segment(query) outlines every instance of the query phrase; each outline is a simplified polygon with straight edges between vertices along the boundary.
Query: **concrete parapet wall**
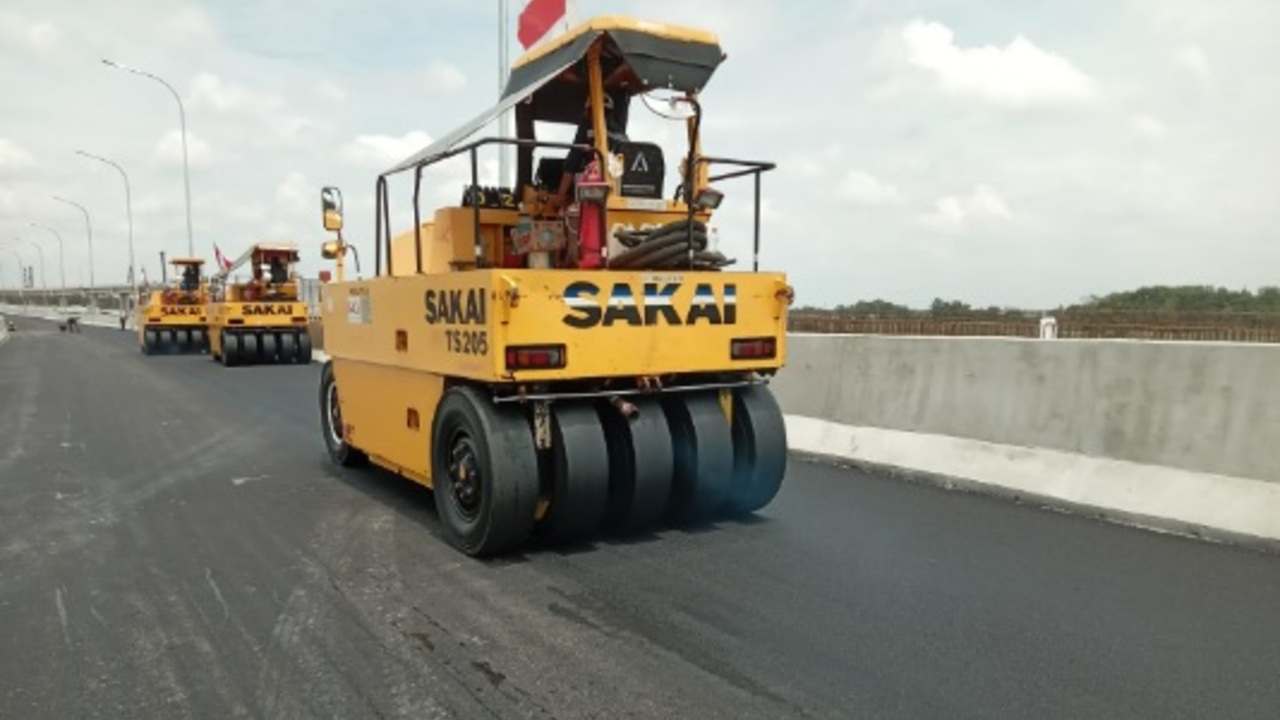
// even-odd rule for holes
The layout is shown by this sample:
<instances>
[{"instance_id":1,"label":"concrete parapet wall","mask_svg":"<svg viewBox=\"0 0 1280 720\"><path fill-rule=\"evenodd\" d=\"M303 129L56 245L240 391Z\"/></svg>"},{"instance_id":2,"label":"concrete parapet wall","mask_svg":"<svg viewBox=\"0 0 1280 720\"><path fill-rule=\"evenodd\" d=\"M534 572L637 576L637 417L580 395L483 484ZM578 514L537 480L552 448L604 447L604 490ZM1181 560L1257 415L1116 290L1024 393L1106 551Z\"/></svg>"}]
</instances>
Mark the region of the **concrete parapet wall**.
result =
<instances>
[{"instance_id":1,"label":"concrete parapet wall","mask_svg":"<svg viewBox=\"0 0 1280 720\"><path fill-rule=\"evenodd\" d=\"M772 385L786 413L850 425L943 435L1025 447L1037 447L1209 473L1280 482L1280 345L1089 340L1032 340L1001 338L931 338L799 334L790 336L788 364Z\"/></svg>"}]
</instances>

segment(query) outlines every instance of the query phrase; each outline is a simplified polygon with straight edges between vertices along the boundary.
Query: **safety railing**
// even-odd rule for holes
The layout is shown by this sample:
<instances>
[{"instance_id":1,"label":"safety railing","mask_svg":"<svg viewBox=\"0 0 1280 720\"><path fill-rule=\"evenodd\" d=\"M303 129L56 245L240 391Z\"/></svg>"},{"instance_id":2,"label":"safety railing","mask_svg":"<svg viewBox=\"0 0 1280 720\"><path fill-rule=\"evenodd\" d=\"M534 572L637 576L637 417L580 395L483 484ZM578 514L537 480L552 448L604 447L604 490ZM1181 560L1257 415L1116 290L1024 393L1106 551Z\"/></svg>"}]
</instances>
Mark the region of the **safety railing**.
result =
<instances>
[{"instance_id":1,"label":"safety railing","mask_svg":"<svg viewBox=\"0 0 1280 720\"><path fill-rule=\"evenodd\" d=\"M382 254L384 246L387 256L387 275L393 274L389 205L386 177L412 169L414 174L413 208L415 243L415 258L417 272L422 273L422 255L420 201L423 170L432 165L463 154L469 155L471 188L476 191L479 185L478 172L478 149L487 145L503 145L521 148L546 148L570 151L575 150L592 153L603 168L603 158L598 149L590 145L509 138L487 137L442 152L404 170L378 175L375 191L376 202L375 215L375 273L381 276ZM485 256L480 217L481 203L472 202L473 216L475 267L484 267Z\"/></svg>"}]
</instances>

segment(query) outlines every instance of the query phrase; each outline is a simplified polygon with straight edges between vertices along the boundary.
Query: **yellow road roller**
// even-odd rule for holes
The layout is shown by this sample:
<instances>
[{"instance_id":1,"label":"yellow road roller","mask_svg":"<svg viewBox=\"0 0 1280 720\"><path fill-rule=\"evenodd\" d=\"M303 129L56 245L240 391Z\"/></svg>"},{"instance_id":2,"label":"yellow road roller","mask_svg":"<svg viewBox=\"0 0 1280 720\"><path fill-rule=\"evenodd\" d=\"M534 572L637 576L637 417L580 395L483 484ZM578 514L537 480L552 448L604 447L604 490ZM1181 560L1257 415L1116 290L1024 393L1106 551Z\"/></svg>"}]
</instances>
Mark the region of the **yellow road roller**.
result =
<instances>
[{"instance_id":1,"label":"yellow road roller","mask_svg":"<svg viewBox=\"0 0 1280 720\"><path fill-rule=\"evenodd\" d=\"M170 261L175 281L168 286L143 294L138 304L135 325L137 329L140 349L144 354L203 352L208 348L207 321L208 284L202 272L204 261L196 258L175 258Z\"/></svg>"},{"instance_id":2,"label":"yellow road roller","mask_svg":"<svg viewBox=\"0 0 1280 720\"><path fill-rule=\"evenodd\" d=\"M323 255L337 261L335 280L323 290L322 313L327 354L318 395L322 434L332 460L345 467L368 461L432 488L446 537L468 555L509 552L534 537L545 543L583 541L602 533L635 532L664 523L696 523L757 511L775 498L786 470L787 447L783 417L766 383L784 363L786 315L793 296L783 274L759 271L760 182L770 163L709 156L701 151L699 94L724 57L717 37L707 32L616 17L593 19L518 59L498 105L377 177L375 189L375 277L346 280L341 193L334 187L321 190L324 226L337 236L324 244ZM709 240L708 224L725 196L727 180L737 179L756 204L751 271L739 270ZM660 146L626 136L628 109L637 97L680 122L689 142L666 194L666 159ZM451 157L470 162L470 179L457 206L439 208L426 220L419 207L426 169ZM515 187L480 187L477 151L495 145L515 148ZM412 229L392 236L389 178L404 174L412 185ZM478 130L508 110L515 110L516 138L469 139ZM577 127L573 142L540 141L535 130L549 123Z\"/></svg>"},{"instance_id":3,"label":"yellow road roller","mask_svg":"<svg viewBox=\"0 0 1280 720\"><path fill-rule=\"evenodd\" d=\"M229 366L280 363L310 363L313 358L307 305L299 299L298 278L294 269L299 257L297 246L290 243L259 243L252 246L238 259L215 276L208 313L210 353L213 359ZM232 273L247 265L249 272L247 280L241 283Z\"/></svg>"}]
</instances>

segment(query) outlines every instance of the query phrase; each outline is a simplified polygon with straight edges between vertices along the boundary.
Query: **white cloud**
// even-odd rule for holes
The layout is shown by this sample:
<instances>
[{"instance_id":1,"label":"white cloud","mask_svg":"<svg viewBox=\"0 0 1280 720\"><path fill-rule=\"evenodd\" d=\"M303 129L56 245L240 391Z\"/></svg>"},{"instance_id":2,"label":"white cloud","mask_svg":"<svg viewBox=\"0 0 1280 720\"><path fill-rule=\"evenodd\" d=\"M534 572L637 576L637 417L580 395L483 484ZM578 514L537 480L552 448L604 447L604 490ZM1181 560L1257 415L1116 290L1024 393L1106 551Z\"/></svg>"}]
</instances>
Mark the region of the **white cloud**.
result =
<instances>
[{"instance_id":1,"label":"white cloud","mask_svg":"<svg viewBox=\"0 0 1280 720\"><path fill-rule=\"evenodd\" d=\"M933 211L923 216L922 220L926 225L943 230L956 230L975 222L1011 220L1012 214L1004 198L994 189L986 185L979 185L968 195L955 195L945 196L937 200Z\"/></svg>"},{"instance_id":2,"label":"white cloud","mask_svg":"<svg viewBox=\"0 0 1280 720\"><path fill-rule=\"evenodd\" d=\"M26 35L29 43L33 48L43 51L52 48L57 43L60 38L61 34L57 27L50 23L44 22L40 22L34 24L28 28Z\"/></svg>"},{"instance_id":3,"label":"white cloud","mask_svg":"<svg viewBox=\"0 0 1280 720\"><path fill-rule=\"evenodd\" d=\"M269 94L256 92L235 84L226 82L216 75L209 73L199 73L190 82L190 103L197 108L205 108L221 112L252 111L269 111L283 104L280 98Z\"/></svg>"},{"instance_id":4,"label":"white cloud","mask_svg":"<svg viewBox=\"0 0 1280 720\"><path fill-rule=\"evenodd\" d=\"M276 204L286 210L296 212L304 209L309 201L318 197L318 190L302 172L292 171L277 186L275 192Z\"/></svg>"},{"instance_id":5,"label":"white cloud","mask_svg":"<svg viewBox=\"0 0 1280 720\"><path fill-rule=\"evenodd\" d=\"M888 205L901 203L903 199L901 194L897 187L882 181L868 173L854 169L847 172L838 187L839 195L855 203L870 206Z\"/></svg>"},{"instance_id":6,"label":"white cloud","mask_svg":"<svg viewBox=\"0 0 1280 720\"><path fill-rule=\"evenodd\" d=\"M16 143L6 138L0 138L0 170L9 170L29 167L34 164L34 159L30 152Z\"/></svg>"},{"instance_id":7,"label":"white cloud","mask_svg":"<svg viewBox=\"0 0 1280 720\"><path fill-rule=\"evenodd\" d=\"M465 74L456 66L446 62L434 61L428 67L425 73L424 85L426 90L429 94L451 94L459 92L466 87L468 80Z\"/></svg>"},{"instance_id":8,"label":"white cloud","mask_svg":"<svg viewBox=\"0 0 1280 720\"><path fill-rule=\"evenodd\" d=\"M1192 44L1181 47L1175 52L1174 61L1201 81L1208 81L1212 73L1208 58L1203 49L1197 45Z\"/></svg>"},{"instance_id":9,"label":"white cloud","mask_svg":"<svg viewBox=\"0 0 1280 720\"><path fill-rule=\"evenodd\" d=\"M1131 127L1136 133L1150 139L1157 140L1163 139L1168 134L1168 129L1166 125L1158 119L1149 115L1143 114L1139 114L1133 116L1130 120Z\"/></svg>"},{"instance_id":10,"label":"white cloud","mask_svg":"<svg viewBox=\"0 0 1280 720\"><path fill-rule=\"evenodd\" d=\"M182 137L179 129L173 129L164 134L156 144L154 153L157 158L166 164L181 167L183 162L182 145ZM209 145L199 137L187 131L187 147L189 164L193 167L207 166L212 160L214 155Z\"/></svg>"},{"instance_id":11,"label":"white cloud","mask_svg":"<svg viewBox=\"0 0 1280 720\"><path fill-rule=\"evenodd\" d=\"M987 46L966 48L955 45L953 30L939 23L914 20L901 31L910 63L934 74L944 90L956 94L973 96L1000 104L1014 106L1085 101L1094 97L1096 91L1092 80L1064 57L1041 49L1020 34L1006 47Z\"/></svg>"},{"instance_id":12,"label":"white cloud","mask_svg":"<svg viewBox=\"0 0 1280 720\"><path fill-rule=\"evenodd\" d=\"M360 135L342 148L341 155L346 161L360 165L380 167L397 163L430 144L433 139L423 131L411 131L400 137L385 135Z\"/></svg>"},{"instance_id":13,"label":"white cloud","mask_svg":"<svg viewBox=\"0 0 1280 720\"><path fill-rule=\"evenodd\" d=\"M317 95L322 99L329 102L341 102L347 100L347 93L343 87L329 80L321 80L315 87Z\"/></svg>"}]
</instances>

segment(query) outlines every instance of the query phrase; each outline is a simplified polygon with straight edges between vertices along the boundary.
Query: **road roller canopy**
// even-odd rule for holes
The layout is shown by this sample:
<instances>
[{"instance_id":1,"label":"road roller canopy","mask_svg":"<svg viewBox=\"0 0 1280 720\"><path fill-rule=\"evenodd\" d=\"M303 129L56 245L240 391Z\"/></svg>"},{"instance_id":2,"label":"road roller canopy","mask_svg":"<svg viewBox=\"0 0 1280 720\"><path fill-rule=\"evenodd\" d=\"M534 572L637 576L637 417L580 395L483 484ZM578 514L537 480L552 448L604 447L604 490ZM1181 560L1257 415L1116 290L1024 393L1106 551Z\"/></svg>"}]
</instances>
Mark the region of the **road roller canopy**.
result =
<instances>
[{"instance_id":1,"label":"road roller canopy","mask_svg":"<svg viewBox=\"0 0 1280 720\"><path fill-rule=\"evenodd\" d=\"M589 50L599 42L605 90L623 129L630 99L633 95L661 89L690 93L700 92L725 57L715 34L700 30L615 16L594 18L522 55L513 65L508 83L498 103L466 124L383 173L387 176L444 156L502 113L520 104L520 115L541 121L577 124L582 118L588 95L586 58Z\"/></svg>"},{"instance_id":2,"label":"road roller canopy","mask_svg":"<svg viewBox=\"0 0 1280 720\"><path fill-rule=\"evenodd\" d=\"M290 280L290 268L300 259L297 245L293 243L258 243L253 245L235 261L219 273L219 277L224 279L237 269L246 265L250 266L255 281L265 280L272 283L282 283Z\"/></svg>"}]
</instances>

